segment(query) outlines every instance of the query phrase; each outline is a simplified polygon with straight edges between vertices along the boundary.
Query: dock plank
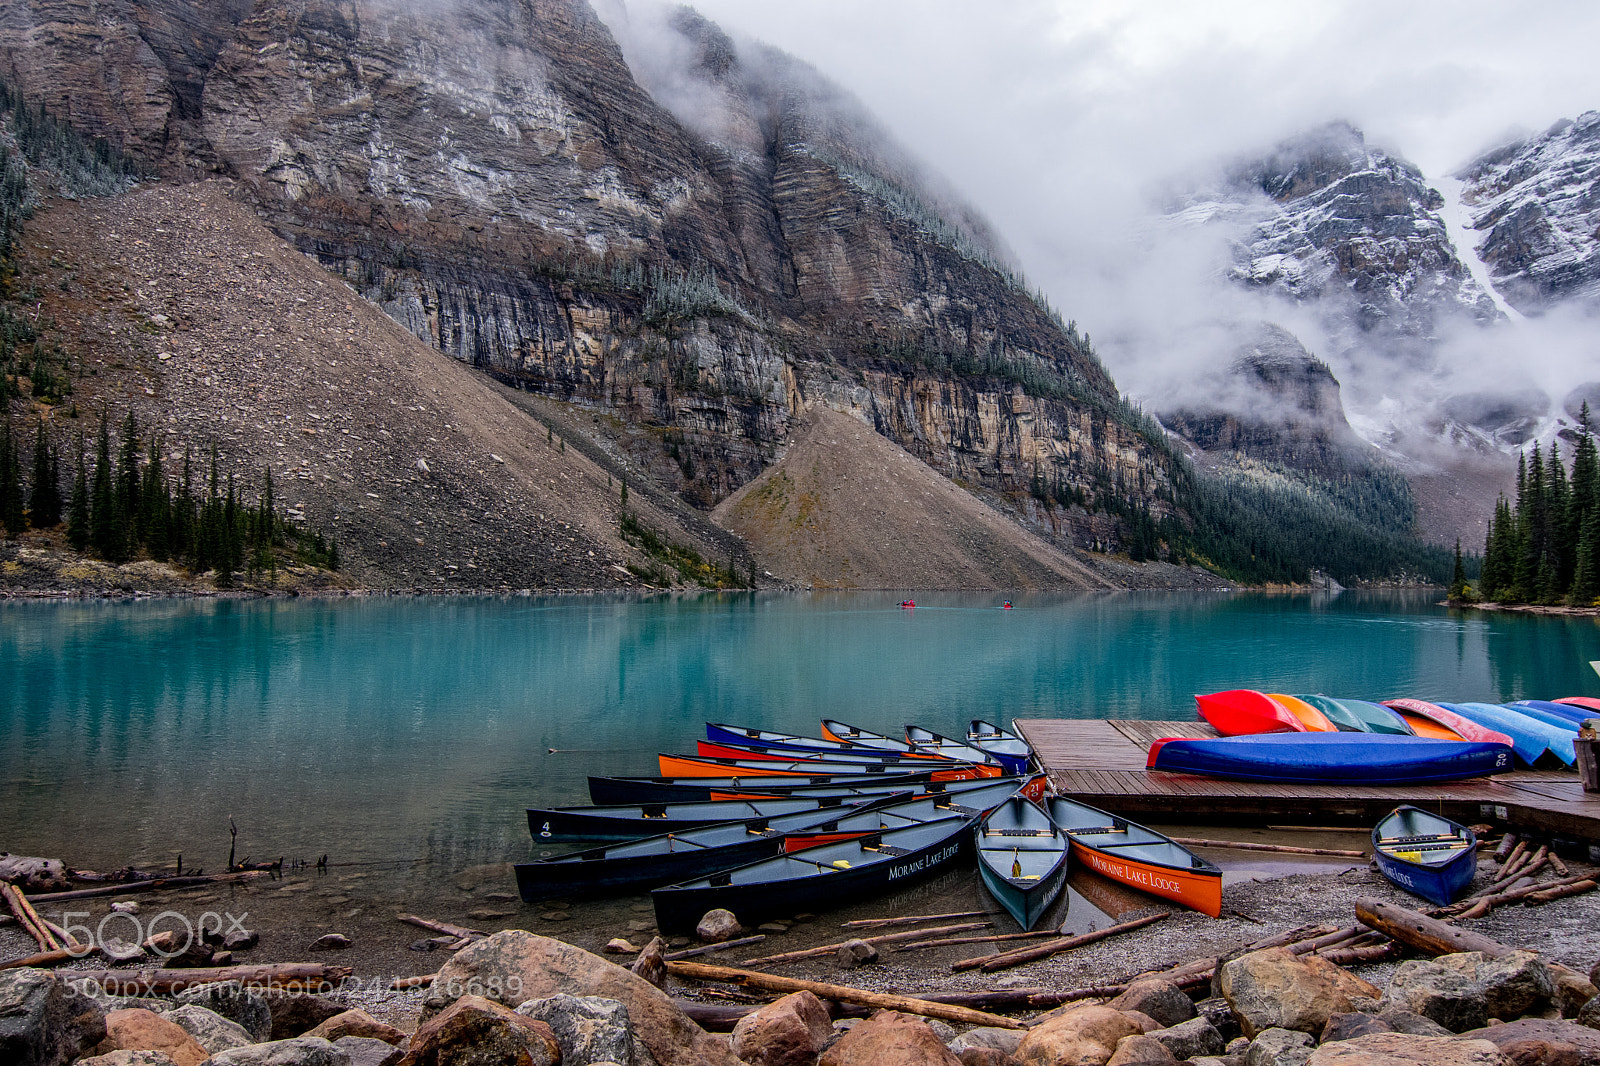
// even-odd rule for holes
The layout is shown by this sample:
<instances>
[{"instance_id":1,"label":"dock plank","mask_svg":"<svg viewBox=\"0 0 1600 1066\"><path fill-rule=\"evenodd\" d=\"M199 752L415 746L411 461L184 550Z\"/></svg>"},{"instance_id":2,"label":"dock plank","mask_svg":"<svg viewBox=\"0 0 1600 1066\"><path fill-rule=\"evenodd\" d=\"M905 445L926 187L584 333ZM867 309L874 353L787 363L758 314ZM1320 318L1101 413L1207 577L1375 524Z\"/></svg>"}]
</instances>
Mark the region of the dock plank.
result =
<instances>
[{"instance_id":1,"label":"dock plank","mask_svg":"<svg viewBox=\"0 0 1600 1066\"><path fill-rule=\"evenodd\" d=\"M1145 770L1147 747L1159 737L1215 737L1215 730L1202 721L1018 719L1013 725L1033 747L1056 792L1120 814L1169 821L1235 821L1250 825L1264 818L1315 817L1324 825L1338 819L1369 824L1396 806L1409 803L1467 822L1499 817L1498 807L1514 825L1600 842L1600 794L1583 793L1577 774L1567 771L1518 771L1489 778L1420 786L1326 785L1244 782Z\"/></svg>"}]
</instances>

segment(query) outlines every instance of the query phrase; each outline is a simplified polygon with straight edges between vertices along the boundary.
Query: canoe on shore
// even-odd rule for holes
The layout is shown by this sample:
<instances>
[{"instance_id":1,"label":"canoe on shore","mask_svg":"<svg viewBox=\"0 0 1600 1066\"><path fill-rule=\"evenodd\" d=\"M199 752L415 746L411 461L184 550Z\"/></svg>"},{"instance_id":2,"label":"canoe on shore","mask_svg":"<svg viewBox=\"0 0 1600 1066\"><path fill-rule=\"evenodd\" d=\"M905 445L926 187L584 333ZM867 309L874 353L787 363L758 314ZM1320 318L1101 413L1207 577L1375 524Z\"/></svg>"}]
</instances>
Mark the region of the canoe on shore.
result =
<instances>
[{"instance_id":1,"label":"canoe on shore","mask_svg":"<svg viewBox=\"0 0 1600 1066\"><path fill-rule=\"evenodd\" d=\"M1156 740L1149 750L1146 769L1232 779L1284 783L1395 785L1459 779L1509 771L1512 767L1512 751L1503 745L1384 734L1348 733L1308 733L1304 734L1266 734L1209 739L1165 738Z\"/></svg>"},{"instance_id":2,"label":"canoe on shore","mask_svg":"<svg viewBox=\"0 0 1600 1066\"><path fill-rule=\"evenodd\" d=\"M1025 931L1031 931L1062 891L1068 869L1069 841L1041 807L1025 797L1016 796L992 809L975 829L979 871L983 885Z\"/></svg>"},{"instance_id":3,"label":"canoe on shore","mask_svg":"<svg viewBox=\"0 0 1600 1066\"><path fill-rule=\"evenodd\" d=\"M1440 906L1451 904L1472 881L1476 872L1476 838L1470 828L1407 804L1398 808L1379 821L1371 833L1375 861L1380 872L1394 884Z\"/></svg>"},{"instance_id":4,"label":"canoe on shore","mask_svg":"<svg viewBox=\"0 0 1600 1066\"><path fill-rule=\"evenodd\" d=\"M1225 736L1246 735L1274 732L1300 732L1306 729L1305 725L1293 712L1257 690L1236 689L1195 696L1199 716Z\"/></svg>"},{"instance_id":5,"label":"canoe on shore","mask_svg":"<svg viewBox=\"0 0 1600 1066\"><path fill-rule=\"evenodd\" d=\"M1072 861L1114 880L1218 918L1221 914L1222 870L1159 832L1066 797L1052 796L1044 804L1052 820L1071 840Z\"/></svg>"},{"instance_id":6,"label":"canoe on shore","mask_svg":"<svg viewBox=\"0 0 1600 1066\"><path fill-rule=\"evenodd\" d=\"M960 862L970 847L972 818L956 815L901 829L891 830L767 859L686 882L651 891L658 929L665 935L692 933L703 915L717 907L729 910L748 928L768 919L829 909L848 902L897 890Z\"/></svg>"}]
</instances>

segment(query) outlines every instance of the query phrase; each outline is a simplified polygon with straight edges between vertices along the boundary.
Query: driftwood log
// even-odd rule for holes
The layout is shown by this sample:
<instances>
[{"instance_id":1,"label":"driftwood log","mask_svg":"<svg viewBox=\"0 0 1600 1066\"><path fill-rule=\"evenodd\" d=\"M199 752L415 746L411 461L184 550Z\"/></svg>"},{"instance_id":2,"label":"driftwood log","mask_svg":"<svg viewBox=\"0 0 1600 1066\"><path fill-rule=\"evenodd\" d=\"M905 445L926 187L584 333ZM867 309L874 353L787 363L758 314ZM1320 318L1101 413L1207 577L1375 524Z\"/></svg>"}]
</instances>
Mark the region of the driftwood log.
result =
<instances>
[{"instance_id":1,"label":"driftwood log","mask_svg":"<svg viewBox=\"0 0 1600 1066\"><path fill-rule=\"evenodd\" d=\"M1504 863L1519 840L1518 834L1511 832L1507 832L1496 847L1492 857L1498 863Z\"/></svg>"},{"instance_id":2,"label":"driftwood log","mask_svg":"<svg viewBox=\"0 0 1600 1066\"><path fill-rule=\"evenodd\" d=\"M964 970L978 968L986 972L993 972L1049 957L1064 951L1149 925L1167 917L1167 912L1111 926L1103 930L1055 940L1043 944L1006 953L963 960L951 964L951 969L958 972Z\"/></svg>"},{"instance_id":3,"label":"driftwood log","mask_svg":"<svg viewBox=\"0 0 1600 1066\"><path fill-rule=\"evenodd\" d=\"M447 922L432 920L409 914L396 914L397 920L434 932L462 939L471 940L486 937L487 933L481 930L469 929Z\"/></svg>"},{"instance_id":4,"label":"driftwood log","mask_svg":"<svg viewBox=\"0 0 1600 1066\"><path fill-rule=\"evenodd\" d=\"M665 961L671 961L698 956L762 942L767 938L766 934L757 934L748 937L744 937L664 954L661 958Z\"/></svg>"},{"instance_id":5,"label":"driftwood log","mask_svg":"<svg viewBox=\"0 0 1600 1066\"><path fill-rule=\"evenodd\" d=\"M981 943L1036 939L1041 939L1060 936L1057 930L1039 931L956 937L946 937L894 945L893 951L900 952L973 943Z\"/></svg>"},{"instance_id":6,"label":"driftwood log","mask_svg":"<svg viewBox=\"0 0 1600 1066\"><path fill-rule=\"evenodd\" d=\"M1563 898L1588 892L1600 886L1595 880L1585 879L1559 886L1539 886L1541 890L1529 893L1525 901L1528 906L1539 905Z\"/></svg>"},{"instance_id":7,"label":"driftwood log","mask_svg":"<svg viewBox=\"0 0 1600 1066\"><path fill-rule=\"evenodd\" d=\"M992 926L992 922L984 921L949 925L860 938L865 943L874 945L895 943L938 934L965 932ZM850 942L846 941L774 955L745 960L743 965L777 965L830 955Z\"/></svg>"},{"instance_id":8,"label":"driftwood log","mask_svg":"<svg viewBox=\"0 0 1600 1066\"><path fill-rule=\"evenodd\" d=\"M31 906L21 890L6 882L0 882L0 894L23 929L36 941L41 953L50 953L61 949L62 945L58 943Z\"/></svg>"},{"instance_id":9,"label":"driftwood log","mask_svg":"<svg viewBox=\"0 0 1600 1066\"><path fill-rule=\"evenodd\" d=\"M1196 838L1172 837L1173 841L1184 846L1234 850L1242 850L1364 859L1368 857L1365 851L1312 848L1284 845Z\"/></svg>"},{"instance_id":10,"label":"driftwood log","mask_svg":"<svg viewBox=\"0 0 1600 1066\"><path fill-rule=\"evenodd\" d=\"M988 914L984 910L932 915L923 915L865 919L850 921L841 924L841 928L849 929L872 928L922 923L934 921L950 921L963 919L984 918Z\"/></svg>"},{"instance_id":11,"label":"driftwood log","mask_svg":"<svg viewBox=\"0 0 1600 1066\"><path fill-rule=\"evenodd\" d=\"M911 997L873 992L847 987L695 962L679 961L665 964L674 977L723 982L781 992L809 991L819 997L973 1025L1016 1029L1025 1028L1019 1021L969 1008Z\"/></svg>"},{"instance_id":12,"label":"driftwood log","mask_svg":"<svg viewBox=\"0 0 1600 1066\"><path fill-rule=\"evenodd\" d=\"M1513 950L1496 940L1470 930L1460 928L1405 908L1370 897L1360 897L1355 904L1357 918L1361 923L1398 941L1433 955L1439 955L1467 951L1479 951L1491 957L1503 956Z\"/></svg>"},{"instance_id":13,"label":"driftwood log","mask_svg":"<svg viewBox=\"0 0 1600 1066\"><path fill-rule=\"evenodd\" d=\"M33 897L34 902L56 902L86 898L132 894L142 892L191 887L198 885L243 881L272 876L268 871L246 871L228 874L176 876L143 881L106 885L95 888L38 894Z\"/></svg>"}]
</instances>

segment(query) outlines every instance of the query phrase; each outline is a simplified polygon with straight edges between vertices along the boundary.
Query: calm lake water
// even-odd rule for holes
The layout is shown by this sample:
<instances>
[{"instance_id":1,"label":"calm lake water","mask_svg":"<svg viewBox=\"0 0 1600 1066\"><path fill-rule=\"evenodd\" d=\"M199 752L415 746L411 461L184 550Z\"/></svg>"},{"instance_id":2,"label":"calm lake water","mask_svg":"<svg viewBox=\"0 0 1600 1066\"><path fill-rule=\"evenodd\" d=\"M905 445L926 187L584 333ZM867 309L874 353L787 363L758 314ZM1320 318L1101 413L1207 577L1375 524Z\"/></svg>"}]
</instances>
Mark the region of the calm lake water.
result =
<instances>
[{"instance_id":1,"label":"calm lake water","mask_svg":"<svg viewBox=\"0 0 1600 1066\"><path fill-rule=\"evenodd\" d=\"M898 595L865 593L634 598L286 600L261 602L9 603L0 606L0 851L58 855L77 865L169 864L180 850L188 864L220 869L227 855L229 815L239 824L239 854L356 862L411 859L440 872L530 855L524 806L586 802L586 774L654 774L654 752L691 750L705 720L813 733L824 716L894 733L911 720L954 733L971 717L1192 718L1192 693L1240 686L1374 698L1398 696L1491 701L1600 692L1588 660L1600 658L1600 628L1593 620L1454 613L1433 605L1437 594L1099 594L1023 597L1007 612L991 594L920 594L916 611L897 610Z\"/></svg>"}]
</instances>

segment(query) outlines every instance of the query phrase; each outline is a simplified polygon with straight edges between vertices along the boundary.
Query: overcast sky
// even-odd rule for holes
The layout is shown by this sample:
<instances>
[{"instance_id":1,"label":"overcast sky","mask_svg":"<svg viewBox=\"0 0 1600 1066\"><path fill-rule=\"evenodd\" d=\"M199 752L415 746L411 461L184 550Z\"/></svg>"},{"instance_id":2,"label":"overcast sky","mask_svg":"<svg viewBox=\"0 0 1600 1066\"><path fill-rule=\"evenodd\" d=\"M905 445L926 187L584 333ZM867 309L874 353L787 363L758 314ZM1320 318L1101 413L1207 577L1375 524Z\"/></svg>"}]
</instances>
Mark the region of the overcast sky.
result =
<instances>
[{"instance_id":1,"label":"overcast sky","mask_svg":"<svg viewBox=\"0 0 1600 1066\"><path fill-rule=\"evenodd\" d=\"M1032 280L1093 332L1099 295L1088 275L1117 257L1151 182L1223 155L1258 148L1314 123L1342 117L1437 177L1517 129L1534 130L1600 105L1600 2L1505 3L1476 0L1339 0L1314 4L1237 0L813 0L699 0L693 5L731 31L764 40L806 60L857 94L912 151L953 182L996 226Z\"/></svg>"}]
</instances>

